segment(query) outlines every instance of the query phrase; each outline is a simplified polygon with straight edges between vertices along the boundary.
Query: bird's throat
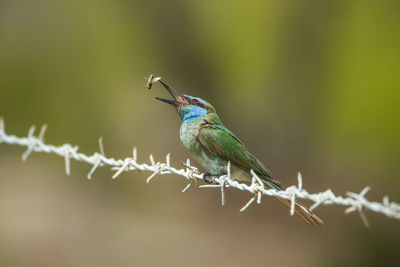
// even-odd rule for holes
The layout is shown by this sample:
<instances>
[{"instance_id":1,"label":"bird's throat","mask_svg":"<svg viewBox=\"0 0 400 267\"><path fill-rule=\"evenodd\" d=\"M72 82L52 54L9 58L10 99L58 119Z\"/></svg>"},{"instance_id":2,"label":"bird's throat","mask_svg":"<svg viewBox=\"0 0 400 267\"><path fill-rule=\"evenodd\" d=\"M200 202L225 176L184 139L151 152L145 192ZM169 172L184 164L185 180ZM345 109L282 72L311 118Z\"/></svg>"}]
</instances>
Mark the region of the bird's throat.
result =
<instances>
[{"instance_id":1,"label":"bird's throat","mask_svg":"<svg viewBox=\"0 0 400 267\"><path fill-rule=\"evenodd\" d=\"M182 122L202 116L206 115L207 114L207 110L201 107L197 106L190 106L190 108L188 108L179 112L179 111L177 112L181 113L181 118Z\"/></svg>"}]
</instances>

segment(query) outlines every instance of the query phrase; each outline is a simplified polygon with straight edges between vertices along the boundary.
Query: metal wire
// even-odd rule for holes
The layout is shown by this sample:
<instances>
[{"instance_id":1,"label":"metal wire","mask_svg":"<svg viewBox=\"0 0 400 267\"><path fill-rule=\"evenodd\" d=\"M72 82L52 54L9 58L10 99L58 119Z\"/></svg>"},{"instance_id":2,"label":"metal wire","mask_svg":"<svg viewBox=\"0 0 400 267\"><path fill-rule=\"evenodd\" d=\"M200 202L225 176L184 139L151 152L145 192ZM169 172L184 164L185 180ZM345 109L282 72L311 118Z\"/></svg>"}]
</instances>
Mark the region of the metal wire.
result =
<instances>
[{"instance_id":1,"label":"metal wire","mask_svg":"<svg viewBox=\"0 0 400 267\"><path fill-rule=\"evenodd\" d=\"M197 184L197 180L203 180L203 174L199 172L197 168L192 166L189 159L184 164L186 168L180 169L175 168L170 165L170 154L167 155L164 162L155 161L152 155L149 156L150 164L143 163L141 164L137 162L137 149L133 148L132 157L121 159L110 158L105 156L101 137L99 141L100 153L96 152L89 156L78 151L78 147L70 144L64 144L60 146L45 144L44 139L44 135L47 127L43 126L38 136L34 136L35 126L30 127L27 137L19 137L5 133L4 121L0 118L0 143L23 146L27 148L21 159L25 161L32 152L41 152L58 155L65 158L65 171L68 176L70 173L70 160L72 159L90 164L92 167L87 176L90 180L98 167L106 166L110 166L115 172L111 179L117 178L123 171L142 171L151 173L147 180L147 184L158 175L175 174L182 176L188 180L188 184L183 190L183 192L187 191L193 184ZM219 177L214 178L215 184L205 185L198 186L201 188L217 188L221 190L222 206L225 202L225 189L232 188L248 192L253 195L250 200L244 205L240 211L246 210L254 201L260 205L262 196L276 196L290 200L292 204L290 212L293 216L296 199L306 199L313 202L310 208L312 211L321 205L339 205L347 207L344 212L347 214L353 212L358 211L364 224L368 227L368 222L363 210L369 210L374 212L383 214L391 218L400 219L400 204L389 201L389 196L384 196L381 202L377 202L369 201L365 196L371 187L366 187L359 193L347 192L345 197L336 195L332 190L328 189L319 193L310 193L302 187L302 177L300 173L298 175L298 185L293 185L281 191L277 191L273 189L265 189L261 180L252 170L251 173L253 177L251 184L240 183L230 178L230 167L228 162L228 173Z\"/></svg>"}]
</instances>

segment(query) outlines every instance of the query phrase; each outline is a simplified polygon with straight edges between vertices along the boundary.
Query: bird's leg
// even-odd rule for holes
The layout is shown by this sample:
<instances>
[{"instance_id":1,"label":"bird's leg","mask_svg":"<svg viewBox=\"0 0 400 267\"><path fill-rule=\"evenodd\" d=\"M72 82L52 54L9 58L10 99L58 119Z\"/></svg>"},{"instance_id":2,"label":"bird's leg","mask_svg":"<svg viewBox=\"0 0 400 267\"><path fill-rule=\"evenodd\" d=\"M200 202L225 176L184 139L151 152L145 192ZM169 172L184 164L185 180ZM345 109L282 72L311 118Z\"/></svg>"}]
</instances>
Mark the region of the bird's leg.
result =
<instances>
[{"instance_id":1,"label":"bird's leg","mask_svg":"<svg viewBox=\"0 0 400 267\"><path fill-rule=\"evenodd\" d=\"M203 175L203 179L206 183L211 184L215 183L215 180L214 180L216 176L213 175L209 173L204 173Z\"/></svg>"}]
</instances>

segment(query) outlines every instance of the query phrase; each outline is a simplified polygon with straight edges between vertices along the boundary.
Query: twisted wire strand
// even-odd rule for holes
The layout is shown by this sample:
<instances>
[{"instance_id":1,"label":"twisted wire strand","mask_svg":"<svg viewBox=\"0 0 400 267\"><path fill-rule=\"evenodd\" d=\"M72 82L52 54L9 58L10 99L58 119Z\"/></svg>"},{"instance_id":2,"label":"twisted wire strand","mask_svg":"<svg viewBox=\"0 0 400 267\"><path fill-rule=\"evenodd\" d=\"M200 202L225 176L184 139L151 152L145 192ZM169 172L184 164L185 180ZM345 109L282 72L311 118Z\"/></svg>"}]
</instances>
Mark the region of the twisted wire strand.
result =
<instances>
[{"instance_id":1,"label":"twisted wire strand","mask_svg":"<svg viewBox=\"0 0 400 267\"><path fill-rule=\"evenodd\" d=\"M18 137L14 135L8 135L5 131L4 121L0 118L0 143L22 146L27 148L22 156L22 160L26 161L29 155L33 152L42 152L50 154L54 154L64 157L66 174L70 176L70 160L72 159L90 164L92 167L87 176L90 180L98 167L106 166L110 166L115 172L111 179L117 178L123 171L142 171L151 173L147 180L148 184L156 175L175 174L184 177L188 180L188 184L181 192L186 192L193 184L197 184L197 180L203 180L203 174L199 172L197 168L192 165L189 159L183 164L186 168L180 169L175 168L170 165L170 154L167 154L164 162L155 161L152 155L149 156L150 164L143 163L141 164L137 162L137 149L133 148L132 156L121 159L110 158L105 156L101 137L99 140L99 151L89 155L78 152L78 147L67 143L59 146L45 144L44 139L44 135L47 128L46 125L42 127L38 136L34 136L35 126L30 127L27 137ZM383 214L390 218L400 219L400 204L389 201L389 196L384 196L381 202L369 201L365 196L371 187L366 187L359 193L347 192L345 197L337 195L330 189L317 193L310 193L302 187L302 176L298 172L298 185L289 186L285 190L279 191L264 188L263 184L260 178L251 170L252 178L251 184L240 183L230 178L230 164L229 162L227 167L228 173L219 177L214 178L214 184L200 185L199 188L219 188L221 191L221 201L223 206L225 202L225 189L229 188L233 188L251 193L253 197L241 208L241 212L245 210L254 202L260 204L263 196L277 196L291 201L290 215L294 214L295 203L296 199L306 199L313 202L309 210L313 210L322 205L339 205L347 207L344 212L347 214L353 212L358 211L364 224L368 227L369 223L363 210L369 210L374 212Z\"/></svg>"}]
</instances>

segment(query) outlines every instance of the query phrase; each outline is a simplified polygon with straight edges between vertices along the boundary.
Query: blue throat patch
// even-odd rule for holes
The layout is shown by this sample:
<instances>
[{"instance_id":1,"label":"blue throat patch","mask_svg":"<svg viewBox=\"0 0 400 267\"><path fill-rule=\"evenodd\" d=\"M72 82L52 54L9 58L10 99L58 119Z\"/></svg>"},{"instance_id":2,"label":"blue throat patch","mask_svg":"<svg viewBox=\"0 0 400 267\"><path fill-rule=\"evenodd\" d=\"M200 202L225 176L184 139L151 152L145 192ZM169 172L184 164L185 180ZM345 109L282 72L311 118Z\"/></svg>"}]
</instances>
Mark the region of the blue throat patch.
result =
<instances>
[{"instance_id":1,"label":"blue throat patch","mask_svg":"<svg viewBox=\"0 0 400 267\"><path fill-rule=\"evenodd\" d=\"M194 118L205 115L207 114L207 110L201 107L197 106L190 106L190 108L188 112L184 114L184 116L182 118L182 122L183 122L189 119Z\"/></svg>"}]
</instances>

